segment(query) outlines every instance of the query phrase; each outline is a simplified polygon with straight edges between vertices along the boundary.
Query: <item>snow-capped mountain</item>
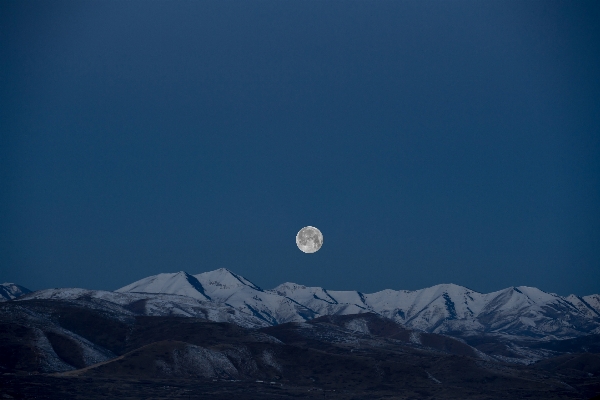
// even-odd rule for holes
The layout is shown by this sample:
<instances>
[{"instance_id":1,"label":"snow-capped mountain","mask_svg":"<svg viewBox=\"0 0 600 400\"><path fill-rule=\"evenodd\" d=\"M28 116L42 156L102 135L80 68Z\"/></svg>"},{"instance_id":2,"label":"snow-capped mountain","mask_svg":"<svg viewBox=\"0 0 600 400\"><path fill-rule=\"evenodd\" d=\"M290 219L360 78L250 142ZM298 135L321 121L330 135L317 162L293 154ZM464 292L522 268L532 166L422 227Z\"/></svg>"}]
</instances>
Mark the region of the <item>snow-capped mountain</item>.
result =
<instances>
[{"instance_id":1,"label":"snow-capped mountain","mask_svg":"<svg viewBox=\"0 0 600 400\"><path fill-rule=\"evenodd\" d=\"M308 307L289 298L269 291L264 291L259 287L248 280L224 268L195 275L205 288L209 296L215 300L225 303L241 311L249 312L272 325L288 322L301 322L317 317L316 313Z\"/></svg>"},{"instance_id":2,"label":"snow-capped mountain","mask_svg":"<svg viewBox=\"0 0 600 400\"><path fill-rule=\"evenodd\" d=\"M549 336L567 337L590 333L600 326L600 320L598 296L587 296L583 299L573 295L566 298L529 287L508 288L497 292L482 294L456 284L444 284L414 291L405 291L385 290L370 294L365 294L354 291L328 291L319 287L307 287L291 283L285 283L272 290L278 294L289 297L322 315L350 314L368 311L377 313L408 327L428 332L444 333L455 332L483 332L542 337Z\"/></svg>"},{"instance_id":3,"label":"snow-capped mountain","mask_svg":"<svg viewBox=\"0 0 600 400\"><path fill-rule=\"evenodd\" d=\"M325 315L341 315L354 314L372 311L370 307L365 302L364 294L354 291L328 291L320 287L308 287L294 283L286 282L267 292L287 297L312 310L320 316Z\"/></svg>"},{"instance_id":4,"label":"snow-capped mountain","mask_svg":"<svg viewBox=\"0 0 600 400\"><path fill-rule=\"evenodd\" d=\"M263 321L265 325L273 325L286 322L299 322L314 318L316 315L313 311L289 298L278 294L264 291L259 287L248 280L224 268L204 273L193 276L184 272L159 274L145 278L117 290L120 293L140 293L173 294L181 295L228 306L245 314L253 316Z\"/></svg>"},{"instance_id":5,"label":"snow-capped mountain","mask_svg":"<svg viewBox=\"0 0 600 400\"><path fill-rule=\"evenodd\" d=\"M30 290L22 286L12 283L4 283L0 285L0 301L5 301L14 299L23 295L31 292Z\"/></svg>"},{"instance_id":6,"label":"snow-capped mountain","mask_svg":"<svg viewBox=\"0 0 600 400\"><path fill-rule=\"evenodd\" d=\"M140 323L164 320L144 317L182 317L195 324L200 320L231 323L254 330L268 327L294 338L335 338L335 324L355 335L368 335L367 342L373 340L369 335L382 335L426 348L454 349L472 346L476 358L523 364L528 364L577 349L585 351L600 333L600 295L561 297L532 287L513 287L485 294L454 284L442 284L414 291L388 289L369 294L356 291L336 291L287 282L269 290L264 290L249 280L226 269L222 268L194 275L183 272L160 274L142 279L113 292L74 288L48 289L22 295L0 307L0 318L31 328L37 351L45 361L42 370L57 371L72 368L62 362L53 349L66 341L79 343L83 357L79 365L84 366L112 358L118 353L108 353L83 339L90 329L77 330L80 313L91 313L113 325L130 327ZM343 342L356 340L347 332L338 332ZM318 320L324 330L315 337L313 331ZM65 314L72 311L73 320L65 321ZM569 348L569 341L584 340L578 345L574 342ZM80 322L86 327L90 319ZM379 321L373 325L365 321ZM297 329L305 333L298 336Z\"/></svg>"},{"instance_id":7,"label":"snow-capped mountain","mask_svg":"<svg viewBox=\"0 0 600 400\"><path fill-rule=\"evenodd\" d=\"M199 300L206 301L212 300L205 293L203 286L195 277L183 271L175 273L163 273L145 278L119 289L115 292L127 293L126 292L175 294L178 295L191 297Z\"/></svg>"},{"instance_id":8,"label":"snow-capped mountain","mask_svg":"<svg viewBox=\"0 0 600 400\"><path fill-rule=\"evenodd\" d=\"M222 268L192 276L184 272L173 274L161 274L143 279L118 290L118 292L171 293L207 300L229 306L244 314L252 315L270 325L304 321L323 315L343 315L372 312L393 320L405 326L427 332L472 334L487 333L543 338L564 337L574 337L588 334L600 329L600 296L594 295L581 297L573 295L566 297L544 292L536 288L522 286L509 288L487 294L483 294L455 284L443 284L415 291L392 290L388 289L368 295L357 291L330 291L320 287L308 287L293 283L284 283L271 290L264 290L245 278L226 269Z\"/></svg>"},{"instance_id":9,"label":"snow-capped mountain","mask_svg":"<svg viewBox=\"0 0 600 400\"><path fill-rule=\"evenodd\" d=\"M225 270L202 274L202 284L211 300L200 300L184 295L155 293L126 293L79 289L49 289L27 294L15 300L0 304L1 353L11 357L0 357L0 370L13 376L40 373L59 373L61 377L99 376L112 382L125 376L127 380L192 379L195 385L203 378L212 379L211 388L220 380L246 382L237 387L245 390L249 383L268 383L270 391L298 377L312 388L328 374L332 383L340 382L340 371L346 374L341 387L348 388L348 383L364 380L367 385L405 382L408 371L417 371L410 380L421 379L418 388L425 382L434 381L433 385L456 385L461 377L467 385L499 381L498 387L507 386L507 379L515 378L516 394L503 394L503 398L521 398L529 383L538 388L552 371L524 366L540 361L545 366L562 366L554 386L542 387L543 399L548 393L580 398L564 381L570 377L593 388L599 335L589 335L567 340L524 340L519 337L479 335L460 338L408 329L380 315L369 312L346 315L329 315L307 321L270 326L265 319L246 313L247 303L240 303L240 310L215 298L231 298L240 292L260 296L266 292L242 277ZM385 291L374 297L356 292L339 292L288 284L279 288L316 306L323 300L334 305L354 304L362 310L374 306L376 299L390 308L393 293L400 301L407 293L420 308L430 298L446 300L464 289L454 285L440 285L418 293ZM541 302L553 302L542 292L529 291L528 298ZM173 281L175 273L151 280L148 286ZM505 304L521 301L512 293L504 292ZM293 302L292 298L276 293L267 293L264 297L278 296ZM178 282L187 287L185 274ZM454 314L458 317L461 307L454 306ZM176 286L165 284L171 290L178 291ZM506 362L521 365L511 368ZM477 294L468 293L476 301ZM464 398L464 391L455 398Z\"/></svg>"},{"instance_id":10,"label":"snow-capped mountain","mask_svg":"<svg viewBox=\"0 0 600 400\"><path fill-rule=\"evenodd\" d=\"M564 299L574 306L582 313L586 315L591 318L596 318L600 317L600 295L593 295L581 297L572 294Z\"/></svg>"},{"instance_id":11,"label":"snow-capped mountain","mask_svg":"<svg viewBox=\"0 0 600 400\"><path fill-rule=\"evenodd\" d=\"M527 287L509 288L486 294L482 294L454 284L447 284L410 292L383 291L366 296L368 304L379 313L410 327L430 332L450 332L459 331L494 332L532 336L563 335L577 335L588 331L589 327L587 323L589 318L573 308L569 302L558 295L546 293L538 289Z\"/></svg>"}]
</instances>

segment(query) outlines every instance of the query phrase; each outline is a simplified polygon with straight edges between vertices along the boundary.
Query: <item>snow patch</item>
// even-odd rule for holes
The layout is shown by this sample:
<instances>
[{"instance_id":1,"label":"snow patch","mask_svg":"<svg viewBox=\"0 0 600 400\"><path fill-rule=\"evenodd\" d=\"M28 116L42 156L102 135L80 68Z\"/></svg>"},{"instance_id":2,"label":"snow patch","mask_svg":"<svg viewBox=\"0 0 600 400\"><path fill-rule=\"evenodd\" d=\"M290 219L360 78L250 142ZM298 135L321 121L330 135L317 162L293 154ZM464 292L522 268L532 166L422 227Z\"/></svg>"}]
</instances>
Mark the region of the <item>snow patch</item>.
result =
<instances>
[{"instance_id":1,"label":"snow patch","mask_svg":"<svg viewBox=\"0 0 600 400\"><path fill-rule=\"evenodd\" d=\"M262 360L265 364L270 366L277 370L278 372L282 372L282 368L280 364L276 361L276 359L274 355L271 351L267 350L264 350L262 354Z\"/></svg>"},{"instance_id":2,"label":"snow patch","mask_svg":"<svg viewBox=\"0 0 600 400\"><path fill-rule=\"evenodd\" d=\"M414 332L414 331L410 333L409 341L412 342L410 343L421 345L422 343L420 339L420 335L419 332Z\"/></svg>"},{"instance_id":3,"label":"snow patch","mask_svg":"<svg viewBox=\"0 0 600 400\"><path fill-rule=\"evenodd\" d=\"M172 351L173 363L170 364L163 360L159 359L155 361L157 366L164 373L168 375L194 375L206 378L226 378L231 379L238 376L238 371L227 357L219 352L189 344L182 349L177 349Z\"/></svg>"},{"instance_id":4,"label":"snow patch","mask_svg":"<svg viewBox=\"0 0 600 400\"><path fill-rule=\"evenodd\" d=\"M39 367L42 372L61 372L73 370L76 368L62 361L55 352L50 342L41 330L35 328L34 330L36 335L35 342L35 347L40 350Z\"/></svg>"},{"instance_id":5,"label":"snow patch","mask_svg":"<svg viewBox=\"0 0 600 400\"><path fill-rule=\"evenodd\" d=\"M370 334L370 331L368 326L368 322L363 318L358 318L360 319L354 319L350 321L345 324L345 328L351 331L357 332L365 334Z\"/></svg>"},{"instance_id":6,"label":"snow patch","mask_svg":"<svg viewBox=\"0 0 600 400\"><path fill-rule=\"evenodd\" d=\"M426 371L427 374L429 379L430 379L436 383L439 384L441 384L441 382L433 376L433 375Z\"/></svg>"}]
</instances>

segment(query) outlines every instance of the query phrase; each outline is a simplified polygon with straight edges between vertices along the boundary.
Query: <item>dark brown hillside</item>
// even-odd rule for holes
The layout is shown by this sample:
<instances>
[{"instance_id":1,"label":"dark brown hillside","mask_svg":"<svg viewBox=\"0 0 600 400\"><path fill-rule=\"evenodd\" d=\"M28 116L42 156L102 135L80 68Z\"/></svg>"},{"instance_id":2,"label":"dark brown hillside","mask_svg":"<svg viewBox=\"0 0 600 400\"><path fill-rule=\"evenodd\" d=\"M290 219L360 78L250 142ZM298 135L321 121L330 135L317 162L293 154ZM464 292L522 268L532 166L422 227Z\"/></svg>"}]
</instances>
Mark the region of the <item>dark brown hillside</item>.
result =
<instances>
[{"instance_id":1,"label":"dark brown hillside","mask_svg":"<svg viewBox=\"0 0 600 400\"><path fill-rule=\"evenodd\" d=\"M574 353L577 352L600 353L600 334L592 334L586 336L570 339L546 341L542 342L529 344L529 347L533 348L546 349L561 352L570 352Z\"/></svg>"},{"instance_id":2,"label":"dark brown hillside","mask_svg":"<svg viewBox=\"0 0 600 400\"><path fill-rule=\"evenodd\" d=\"M0 305L6 309L2 317L6 322L10 321L10 309L26 309L30 314L21 311L20 317L40 326L47 326L51 323L70 331L116 354L122 354L125 350L125 344L131 325L135 323L134 317L126 314L103 309L97 304L83 301L77 302L58 300L30 300L23 302ZM28 317L32 312L39 318L43 318L47 323Z\"/></svg>"},{"instance_id":3,"label":"dark brown hillside","mask_svg":"<svg viewBox=\"0 0 600 400\"><path fill-rule=\"evenodd\" d=\"M66 363L76 368L84 368L86 365L83 355L83 350L77 341L67 336L51 331L44 332L44 333L58 357Z\"/></svg>"},{"instance_id":4,"label":"dark brown hillside","mask_svg":"<svg viewBox=\"0 0 600 400\"><path fill-rule=\"evenodd\" d=\"M173 377L184 378L257 379L304 386L317 386L324 389L344 388L350 390L361 388L365 390L373 387L429 386L428 375L421 368L414 368L395 362L382 362L365 357L350 355L335 355L308 348L292 346L257 343L246 345L223 345L208 349L191 346L187 343L175 341L162 341L147 345L126 354L114 360L81 370L65 373L69 375L132 377L138 379L152 379ZM236 353L243 356L245 363L253 365L244 371L239 364L241 357L235 357ZM214 356L220 352L222 358L216 361L200 354L202 351ZM190 350L197 356L184 358L183 354L189 354Z\"/></svg>"},{"instance_id":5,"label":"dark brown hillside","mask_svg":"<svg viewBox=\"0 0 600 400\"><path fill-rule=\"evenodd\" d=\"M197 378L225 378L229 379L238 377L237 371L225 357L217 352L189 345L188 343L168 340L156 342L146 345L125 354L110 361L91 366L80 370L64 373L65 376L75 376L79 375L123 377L141 379L178 378L176 379Z\"/></svg>"},{"instance_id":6,"label":"dark brown hillside","mask_svg":"<svg viewBox=\"0 0 600 400\"><path fill-rule=\"evenodd\" d=\"M590 374L596 376L600 376L600 354L588 353L576 353L574 354L568 354L553 358L541 361L535 364L536 367L542 369L552 371L561 371L566 372L568 369L571 372L580 372L586 375Z\"/></svg>"},{"instance_id":7,"label":"dark brown hillside","mask_svg":"<svg viewBox=\"0 0 600 400\"><path fill-rule=\"evenodd\" d=\"M479 335L477 336L467 336L463 339L470 345L482 352L489 355L496 356L509 357L515 359L519 359L523 357L510 347L510 343L498 337L491 335Z\"/></svg>"},{"instance_id":8,"label":"dark brown hillside","mask_svg":"<svg viewBox=\"0 0 600 400\"><path fill-rule=\"evenodd\" d=\"M322 316L309 321L308 323L313 324L328 323L343 328L350 322L358 319L366 321L369 333L376 336L391 338L405 341L409 340L411 330L404 327L396 323L389 319L385 318L373 313L364 313L360 314Z\"/></svg>"},{"instance_id":9,"label":"dark brown hillside","mask_svg":"<svg viewBox=\"0 0 600 400\"><path fill-rule=\"evenodd\" d=\"M501 391L508 387L516 391L545 391L549 389L560 390L560 385L555 382L537 382L528 378L529 372L525 370L494 371L479 367L474 359L452 356L428 357L418 350L412 353L397 353L383 352L367 354L334 354L305 347L264 343L233 344L202 348L178 341L160 341L141 347L111 361L84 369L63 374L67 376L77 375L82 376L125 377L139 379L166 379L170 377L184 378L243 379L273 381L280 384L320 388L326 390L370 391L375 390L387 391L420 390L424 393L434 393L439 389L438 385L482 391ZM219 353L220 363L200 353L211 353L213 358ZM245 369L239 364L242 359L249 367ZM189 356L190 350L196 354L196 358Z\"/></svg>"},{"instance_id":10,"label":"dark brown hillside","mask_svg":"<svg viewBox=\"0 0 600 400\"><path fill-rule=\"evenodd\" d=\"M116 354L122 354L125 350L125 343L129 329L129 325L132 321L130 317L128 323L120 319L99 310L66 305L61 305L53 309L52 316L60 326L73 332L102 347L107 349Z\"/></svg>"},{"instance_id":11,"label":"dark brown hillside","mask_svg":"<svg viewBox=\"0 0 600 400\"><path fill-rule=\"evenodd\" d=\"M140 316L135 318L135 325L132 327L130 335L125 346L128 351L155 342L167 340L171 340L184 342L200 346L210 346L225 343L234 343L253 342L258 340L255 336L251 335L249 330L233 324L227 323L217 323L195 318L173 317L152 317Z\"/></svg>"},{"instance_id":12,"label":"dark brown hillside","mask_svg":"<svg viewBox=\"0 0 600 400\"><path fill-rule=\"evenodd\" d=\"M39 364L39 357L37 353L36 348L32 343L36 340L37 335L33 328L19 324L4 321L0 323L0 371L31 370L31 366Z\"/></svg>"},{"instance_id":13,"label":"dark brown hillside","mask_svg":"<svg viewBox=\"0 0 600 400\"><path fill-rule=\"evenodd\" d=\"M448 353L479 358L478 353L470 346L457 339L448 336L436 334L420 332L405 328L388 319L373 313L366 313L362 314L357 314L337 316L325 316L314 319L308 322L310 324L332 324L343 329L348 329L352 331L350 324L354 321L363 321L369 335L384 338L397 340L402 342L437 350Z\"/></svg>"},{"instance_id":14,"label":"dark brown hillside","mask_svg":"<svg viewBox=\"0 0 600 400\"><path fill-rule=\"evenodd\" d=\"M423 346L452 354L467 356L475 358L479 358L479 356L475 349L468 345L454 338L442 335L427 333L418 333L418 339Z\"/></svg>"}]
</instances>

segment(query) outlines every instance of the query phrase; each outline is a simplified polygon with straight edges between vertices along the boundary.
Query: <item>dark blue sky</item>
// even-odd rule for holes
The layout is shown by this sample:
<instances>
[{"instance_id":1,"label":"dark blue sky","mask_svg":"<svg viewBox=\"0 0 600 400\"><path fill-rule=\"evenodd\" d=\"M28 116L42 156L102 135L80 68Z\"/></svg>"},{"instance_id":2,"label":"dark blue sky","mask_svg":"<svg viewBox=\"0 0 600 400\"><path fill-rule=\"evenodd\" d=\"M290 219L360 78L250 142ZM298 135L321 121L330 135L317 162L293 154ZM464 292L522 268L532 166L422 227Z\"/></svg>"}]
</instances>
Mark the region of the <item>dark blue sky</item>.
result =
<instances>
[{"instance_id":1,"label":"dark blue sky","mask_svg":"<svg viewBox=\"0 0 600 400\"><path fill-rule=\"evenodd\" d=\"M90 1L56 2L4 1L0 4L0 281L13 281L33 289L70 286L112 290L151 274L184 270L193 274L225 266L268 289L286 280L333 289L416 289L449 281L483 292L524 284L561 294L600 293L600 9L597 2L551 1ZM324 234L324 247L309 256L296 249L295 233L306 224L318 227Z\"/></svg>"}]
</instances>

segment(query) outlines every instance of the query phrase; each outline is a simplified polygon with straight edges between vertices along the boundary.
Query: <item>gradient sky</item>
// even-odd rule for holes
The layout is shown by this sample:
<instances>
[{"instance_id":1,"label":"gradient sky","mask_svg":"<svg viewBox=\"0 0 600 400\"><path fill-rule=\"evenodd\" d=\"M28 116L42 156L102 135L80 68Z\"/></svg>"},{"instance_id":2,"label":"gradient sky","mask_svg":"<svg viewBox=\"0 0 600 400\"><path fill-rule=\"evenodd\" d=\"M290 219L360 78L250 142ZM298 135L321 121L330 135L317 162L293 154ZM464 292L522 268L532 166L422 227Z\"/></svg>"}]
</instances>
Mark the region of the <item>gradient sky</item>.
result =
<instances>
[{"instance_id":1,"label":"gradient sky","mask_svg":"<svg viewBox=\"0 0 600 400\"><path fill-rule=\"evenodd\" d=\"M1 1L0 10L0 281L15 282L29 288L72 287L113 290L149 275L184 270L194 274L226 266L267 289L286 281L341 290L417 289L450 281L484 293L523 284L563 295L600 293L600 3L596 1L216 1ZM294 235L305 225L317 226L324 234L324 247L313 255L298 251Z\"/></svg>"}]
</instances>

